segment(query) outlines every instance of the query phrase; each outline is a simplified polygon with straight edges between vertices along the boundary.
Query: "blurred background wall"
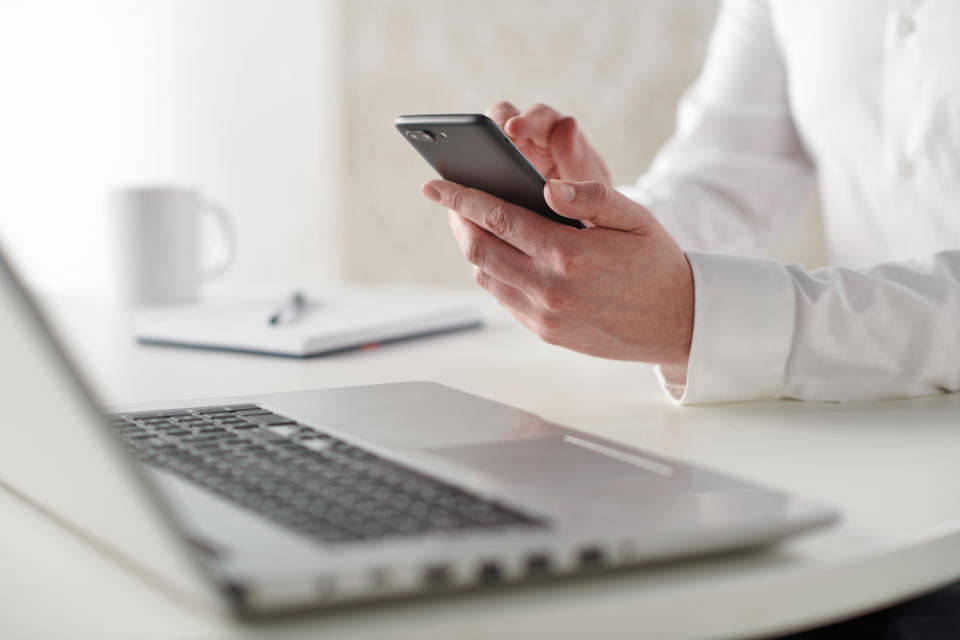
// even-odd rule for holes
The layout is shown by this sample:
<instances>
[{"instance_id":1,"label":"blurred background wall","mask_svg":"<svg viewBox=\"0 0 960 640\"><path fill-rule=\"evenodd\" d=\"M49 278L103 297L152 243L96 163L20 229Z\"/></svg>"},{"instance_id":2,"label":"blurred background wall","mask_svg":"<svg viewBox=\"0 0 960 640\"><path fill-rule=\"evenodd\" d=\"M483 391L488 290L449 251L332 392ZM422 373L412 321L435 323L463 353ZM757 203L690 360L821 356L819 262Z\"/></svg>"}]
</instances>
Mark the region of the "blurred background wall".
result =
<instances>
[{"instance_id":1,"label":"blurred background wall","mask_svg":"<svg viewBox=\"0 0 960 640\"><path fill-rule=\"evenodd\" d=\"M100 291L109 283L103 195L112 187L128 185L195 185L233 213L239 236L237 259L223 280L236 286L291 286L295 283L336 279L340 266L339 154L330 143L330 123L338 121L341 96L337 83L342 66L340 3L313 0L1 0L0 17L0 236L38 288Z\"/></svg>"},{"instance_id":2,"label":"blurred background wall","mask_svg":"<svg viewBox=\"0 0 960 640\"><path fill-rule=\"evenodd\" d=\"M435 175L398 134L387 130L394 116L403 113L483 112L489 103L505 98L521 109L541 101L575 117L607 162L616 184L632 183L650 163L657 149L672 133L677 100L698 74L719 2L712 0L491 0L482 2L359 0L347 3L346 23L348 191L349 205L344 231L344 274L359 281L410 280L455 283L472 283L471 273L450 236L445 214L418 194L419 184ZM819 220L814 208L790 227L771 254L811 266L824 263Z\"/></svg>"},{"instance_id":3,"label":"blurred background wall","mask_svg":"<svg viewBox=\"0 0 960 640\"><path fill-rule=\"evenodd\" d=\"M0 6L0 75L5 83L0 118L0 234L38 287L98 290L106 285L103 193L113 185L170 183L195 185L230 208L237 220L240 254L223 281L228 286L286 287L305 283L406 281L470 285L470 272L449 235L445 214L418 194L419 185L433 173L391 126L398 113L483 111L490 102L505 98L522 107L541 101L576 116L620 183L633 182L672 131L676 100L697 74L717 7L716 0L493 0L480 3L445 0L5 0ZM790 229L773 255L813 266L823 261L817 217L813 211Z\"/></svg>"},{"instance_id":4,"label":"blurred background wall","mask_svg":"<svg viewBox=\"0 0 960 640\"><path fill-rule=\"evenodd\" d=\"M399 113L482 112L491 103L505 98L521 109L541 101L574 116L606 160L616 183L632 182L649 163L658 146L671 134L676 101L698 72L716 8L716 0L596 0L586 3L575 0L492 0L481 2L418 1L415 12L403 0L359 0L350 3L346 24L350 46L348 61L350 222L346 227L345 273L354 279L428 279L447 282L469 282L472 273L451 239L445 213L418 194L418 185L434 175L399 135L383 136L384 127ZM403 263L389 264L378 256L405 255Z\"/></svg>"}]
</instances>

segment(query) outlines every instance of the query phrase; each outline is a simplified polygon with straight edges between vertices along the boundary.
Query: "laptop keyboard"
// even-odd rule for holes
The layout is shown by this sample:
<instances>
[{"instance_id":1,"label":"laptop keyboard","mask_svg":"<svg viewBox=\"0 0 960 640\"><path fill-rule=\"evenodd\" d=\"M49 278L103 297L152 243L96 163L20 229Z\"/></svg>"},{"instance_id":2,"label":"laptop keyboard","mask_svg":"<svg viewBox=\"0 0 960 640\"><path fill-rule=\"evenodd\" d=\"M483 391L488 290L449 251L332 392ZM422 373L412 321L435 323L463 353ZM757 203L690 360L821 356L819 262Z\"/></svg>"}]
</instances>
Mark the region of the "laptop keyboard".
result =
<instances>
[{"instance_id":1,"label":"laptop keyboard","mask_svg":"<svg viewBox=\"0 0 960 640\"><path fill-rule=\"evenodd\" d=\"M150 465L173 472L279 524L328 544L476 529L543 526L540 521L427 476L253 404L238 405L131 413L108 416L116 432L134 457Z\"/></svg>"}]
</instances>

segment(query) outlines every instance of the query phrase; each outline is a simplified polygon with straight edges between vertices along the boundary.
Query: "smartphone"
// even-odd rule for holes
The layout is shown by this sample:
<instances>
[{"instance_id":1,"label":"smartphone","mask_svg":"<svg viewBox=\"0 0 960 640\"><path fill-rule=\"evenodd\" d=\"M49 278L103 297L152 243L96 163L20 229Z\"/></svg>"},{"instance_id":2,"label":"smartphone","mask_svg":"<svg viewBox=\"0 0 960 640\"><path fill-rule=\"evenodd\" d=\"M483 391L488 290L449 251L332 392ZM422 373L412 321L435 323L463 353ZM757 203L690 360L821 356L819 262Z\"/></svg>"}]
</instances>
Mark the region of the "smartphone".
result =
<instances>
[{"instance_id":1,"label":"smartphone","mask_svg":"<svg viewBox=\"0 0 960 640\"><path fill-rule=\"evenodd\" d=\"M395 127L433 168L445 179L469 187L481 190L504 200L531 210L553 221L577 228L586 226L580 221L559 215L548 206L543 195L545 179L491 119L481 114L450 114L446 115L403 115L396 118Z\"/></svg>"}]
</instances>

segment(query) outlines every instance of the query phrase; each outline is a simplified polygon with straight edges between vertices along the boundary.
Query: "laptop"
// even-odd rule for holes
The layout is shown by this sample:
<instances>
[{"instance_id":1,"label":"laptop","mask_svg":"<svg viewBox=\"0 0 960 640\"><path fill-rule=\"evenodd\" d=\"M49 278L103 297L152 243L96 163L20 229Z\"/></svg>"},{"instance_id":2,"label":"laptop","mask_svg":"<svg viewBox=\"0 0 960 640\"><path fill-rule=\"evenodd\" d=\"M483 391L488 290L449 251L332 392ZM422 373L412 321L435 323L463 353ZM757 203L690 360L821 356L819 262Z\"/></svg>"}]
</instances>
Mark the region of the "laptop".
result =
<instances>
[{"instance_id":1,"label":"laptop","mask_svg":"<svg viewBox=\"0 0 960 640\"><path fill-rule=\"evenodd\" d=\"M3 403L0 484L125 565L177 596L244 617L404 596L424 595L528 581L541 581L662 560L764 545L831 523L838 515L828 508L720 473L671 460L549 422L530 413L433 383L415 382L103 408L67 357L20 281L0 253L0 397Z\"/></svg>"}]
</instances>

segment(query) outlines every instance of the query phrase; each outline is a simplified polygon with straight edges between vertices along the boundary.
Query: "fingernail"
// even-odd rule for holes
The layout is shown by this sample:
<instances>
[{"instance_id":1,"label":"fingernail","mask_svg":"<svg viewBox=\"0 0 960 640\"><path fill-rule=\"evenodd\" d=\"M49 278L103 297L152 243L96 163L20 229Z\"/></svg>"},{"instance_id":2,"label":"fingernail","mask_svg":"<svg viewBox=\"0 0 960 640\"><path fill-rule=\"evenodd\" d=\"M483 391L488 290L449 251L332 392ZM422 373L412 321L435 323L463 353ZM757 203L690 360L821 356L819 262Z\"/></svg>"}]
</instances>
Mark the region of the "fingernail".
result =
<instances>
[{"instance_id":1,"label":"fingernail","mask_svg":"<svg viewBox=\"0 0 960 640\"><path fill-rule=\"evenodd\" d=\"M440 202L442 196L440 192L436 188L429 184L424 184L421 189L421 193L432 200L436 202Z\"/></svg>"},{"instance_id":2,"label":"fingernail","mask_svg":"<svg viewBox=\"0 0 960 640\"><path fill-rule=\"evenodd\" d=\"M564 202L572 202L576 196L576 191L574 187L568 183L556 180L551 180L549 181L552 194L556 200Z\"/></svg>"}]
</instances>

